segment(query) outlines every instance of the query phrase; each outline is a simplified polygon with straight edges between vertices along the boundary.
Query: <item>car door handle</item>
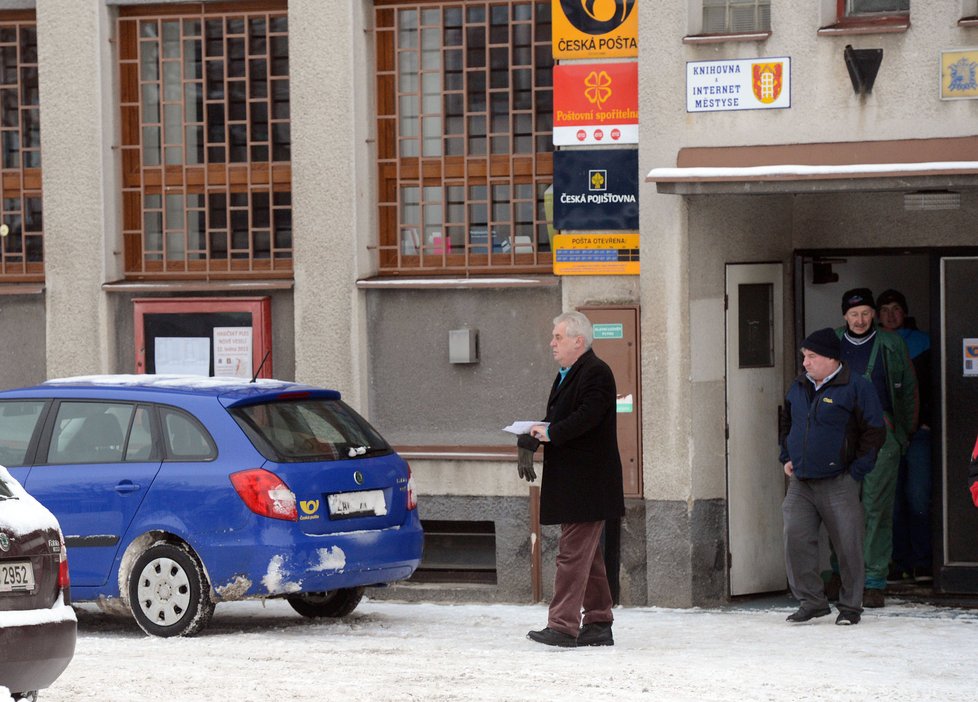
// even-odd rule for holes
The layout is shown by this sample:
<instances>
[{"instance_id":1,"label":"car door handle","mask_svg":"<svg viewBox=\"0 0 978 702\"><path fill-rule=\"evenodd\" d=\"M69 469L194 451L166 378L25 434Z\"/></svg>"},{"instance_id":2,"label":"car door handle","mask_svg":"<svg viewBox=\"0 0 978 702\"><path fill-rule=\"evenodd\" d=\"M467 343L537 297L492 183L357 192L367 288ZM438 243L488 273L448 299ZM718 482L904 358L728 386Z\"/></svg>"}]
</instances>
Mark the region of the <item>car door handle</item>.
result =
<instances>
[{"instance_id":1,"label":"car door handle","mask_svg":"<svg viewBox=\"0 0 978 702\"><path fill-rule=\"evenodd\" d=\"M125 494L134 492L139 490L140 486L128 480L124 480L117 484L114 488L115 491L120 494Z\"/></svg>"}]
</instances>

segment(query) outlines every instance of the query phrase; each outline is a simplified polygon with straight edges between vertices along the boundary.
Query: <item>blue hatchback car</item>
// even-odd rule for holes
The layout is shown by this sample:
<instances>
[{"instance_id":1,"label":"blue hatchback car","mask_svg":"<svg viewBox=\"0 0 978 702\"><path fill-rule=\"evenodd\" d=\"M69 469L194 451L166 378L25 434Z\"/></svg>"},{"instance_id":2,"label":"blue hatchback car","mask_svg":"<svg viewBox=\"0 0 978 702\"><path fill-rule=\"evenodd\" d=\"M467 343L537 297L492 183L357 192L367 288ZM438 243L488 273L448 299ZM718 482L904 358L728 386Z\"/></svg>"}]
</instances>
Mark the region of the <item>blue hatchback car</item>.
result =
<instances>
[{"instance_id":1,"label":"blue hatchback car","mask_svg":"<svg viewBox=\"0 0 978 702\"><path fill-rule=\"evenodd\" d=\"M306 617L340 617L352 612L362 598L364 587L407 579L417 567L422 556L423 538L409 466L362 417L344 403L336 391L282 381L138 375L81 377L49 381L38 386L0 392L0 461L60 522L71 557L69 569L74 601L97 601L107 608L125 605L145 632L159 636L192 635L206 626L217 602L254 598L286 598L295 610Z\"/></svg>"}]
</instances>

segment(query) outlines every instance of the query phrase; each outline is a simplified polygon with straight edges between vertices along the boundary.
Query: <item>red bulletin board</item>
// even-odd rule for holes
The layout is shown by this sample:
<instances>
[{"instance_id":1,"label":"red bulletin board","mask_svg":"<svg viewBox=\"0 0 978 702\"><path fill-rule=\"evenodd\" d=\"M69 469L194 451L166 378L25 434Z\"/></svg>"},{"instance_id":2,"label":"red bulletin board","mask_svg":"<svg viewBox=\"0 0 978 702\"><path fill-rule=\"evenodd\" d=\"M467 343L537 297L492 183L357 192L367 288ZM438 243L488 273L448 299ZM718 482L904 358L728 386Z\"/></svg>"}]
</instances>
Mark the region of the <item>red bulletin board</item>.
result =
<instances>
[{"instance_id":1,"label":"red bulletin board","mask_svg":"<svg viewBox=\"0 0 978 702\"><path fill-rule=\"evenodd\" d=\"M252 330L252 373L258 371L257 378L272 378L271 306L269 297L189 297L185 298L142 298L133 300L135 340L135 372L139 374L155 372L154 348L156 337L213 337L213 328L225 326L250 326ZM210 364L212 375L214 367L213 348L212 344Z\"/></svg>"}]
</instances>

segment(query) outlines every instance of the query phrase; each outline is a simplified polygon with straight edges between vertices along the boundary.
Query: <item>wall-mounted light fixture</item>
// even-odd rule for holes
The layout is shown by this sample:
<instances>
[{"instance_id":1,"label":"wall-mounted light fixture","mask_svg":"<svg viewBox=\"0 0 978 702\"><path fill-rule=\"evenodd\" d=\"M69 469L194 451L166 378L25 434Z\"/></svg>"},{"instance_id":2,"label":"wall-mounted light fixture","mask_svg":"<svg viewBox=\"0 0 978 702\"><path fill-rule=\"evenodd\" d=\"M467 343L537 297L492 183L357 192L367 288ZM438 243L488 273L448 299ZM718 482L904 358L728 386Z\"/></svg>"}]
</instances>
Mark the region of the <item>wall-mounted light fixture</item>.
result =
<instances>
[{"instance_id":1,"label":"wall-mounted light fixture","mask_svg":"<svg viewBox=\"0 0 978 702\"><path fill-rule=\"evenodd\" d=\"M844 52L844 58L855 94L866 95L871 93L883 56L883 49L855 49L850 45L846 45Z\"/></svg>"}]
</instances>

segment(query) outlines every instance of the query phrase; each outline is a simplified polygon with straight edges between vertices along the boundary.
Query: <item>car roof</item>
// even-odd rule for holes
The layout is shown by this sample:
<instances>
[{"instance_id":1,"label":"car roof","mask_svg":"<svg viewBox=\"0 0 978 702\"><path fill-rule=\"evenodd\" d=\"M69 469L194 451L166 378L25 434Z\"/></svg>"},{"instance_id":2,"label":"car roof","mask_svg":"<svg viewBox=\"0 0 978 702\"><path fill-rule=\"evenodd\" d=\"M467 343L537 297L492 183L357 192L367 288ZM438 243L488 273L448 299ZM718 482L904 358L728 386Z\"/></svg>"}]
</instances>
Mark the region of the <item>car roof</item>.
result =
<instances>
[{"instance_id":1,"label":"car roof","mask_svg":"<svg viewBox=\"0 0 978 702\"><path fill-rule=\"evenodd\" d=\"M128 391L142 391L166 394L185 394L216 397L227 407L250 404L283 398L283 396L312 397L323 399L340 399L340 392L300 383L271 379L257 379L252 382L242 378L225 378L187 375L117 374L113 375L93 375L51 379L37 386L20 390L41 391L52 388L85 390L94 388L124 393Z\"/></svg>"}]
</instances>

